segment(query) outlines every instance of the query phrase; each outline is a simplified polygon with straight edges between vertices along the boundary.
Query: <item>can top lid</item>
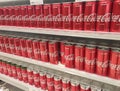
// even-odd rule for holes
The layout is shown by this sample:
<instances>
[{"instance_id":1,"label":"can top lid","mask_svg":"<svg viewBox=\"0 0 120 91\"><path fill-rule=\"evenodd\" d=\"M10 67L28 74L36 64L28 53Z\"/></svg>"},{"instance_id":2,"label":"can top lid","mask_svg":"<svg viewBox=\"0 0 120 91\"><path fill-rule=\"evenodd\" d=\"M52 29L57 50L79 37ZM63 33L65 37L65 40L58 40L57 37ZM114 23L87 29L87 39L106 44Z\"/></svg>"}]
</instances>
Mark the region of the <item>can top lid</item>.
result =
<instances>
[{"instance_id":1,"label":"can top lid","mask_svg":"<svg viewBox=\"0 0 120 91\"><path fill-rule=\"evenodd\" d=\"M120 52L120 48L112 48L113 51Z\"/></svg>"},{"instance_id":2,"label":"can top lid","mask_svg":"<svg viewBox=\"0 0 120 91\"><path fill-rule=\"evenodd\" d=\"M77 43L76 45L77 47L81 46L85 46L85 44L81 43Z\"/></svg>"},{"instance_id":3,"label":"can top lid","mask_svg":"<svg viewBox=\"0 0 120 91\"><path fill-rule=\"evenodd\" d=\"M53 76L55 75L48 73L47 73L47 78L55 77Z\"/></svg>"},{"instance_id":4,"label":"can top lid","mask_svg":"<svg viewBox=\"0 0 120 91\"><path fill-rule=\"evenodd\" d=\"M54 76L54 79L57 80L61 80L61 77L59 76Z\"/></svg>"},{"instance_id":5,"label":"can top lid","mask_svg":"<svg viewBox=\"0 0 120 91\"><path fill-rule=\"evenodd\" d=\"M85 45L87 46L85 47L94 48L97 46L95 45L88 44L89 45Z\"/></svg>"},{"instance_id":6,"label":"can top lid","mask_svg":"<svg viewBox=\"0 0 120 91\"><path fill-rule=\"evenodd\" d=\"M80 83L78 81L72 80L71 83L73 86L79 85Z\"/></svg>"},{"instance_id":7,"label":"can top lid","mask_svg":"<svg viewBox=\"0 0 120 91\"><path fill-rule=\"evenodd\" d=\"M98 46L99 49L105 50L109 50L110 48L106 46Z\"/></svg>"},{"instance_id":8,"label":"can top lid","mask_svg":"<svg viewBox=\"0 0 120 91\"><path fill-rule=\"evenodd\" d=\"M46 75L46 72L40 71L40 75L42 76Z\"/></svg>"},{"instance_id":9,"label":"can top lid","mask_svg":"<svg viewBox=\"0 0 120 91\"><path fill-rule=\"evenodd\" d=\"M68 78L63 78L62 81L64 83L69 83L70 81L70 79Z\"/></svg>"},{"instance_id":10,"label":"can top lid","mask_svg":"<svg viewBox=\"0 0 120 91\"><path fill-rule=\"evenodd\" d=\"M49 40L45 39L42 39L41 42L47 42Z\"/></svg>"}]
</instances>

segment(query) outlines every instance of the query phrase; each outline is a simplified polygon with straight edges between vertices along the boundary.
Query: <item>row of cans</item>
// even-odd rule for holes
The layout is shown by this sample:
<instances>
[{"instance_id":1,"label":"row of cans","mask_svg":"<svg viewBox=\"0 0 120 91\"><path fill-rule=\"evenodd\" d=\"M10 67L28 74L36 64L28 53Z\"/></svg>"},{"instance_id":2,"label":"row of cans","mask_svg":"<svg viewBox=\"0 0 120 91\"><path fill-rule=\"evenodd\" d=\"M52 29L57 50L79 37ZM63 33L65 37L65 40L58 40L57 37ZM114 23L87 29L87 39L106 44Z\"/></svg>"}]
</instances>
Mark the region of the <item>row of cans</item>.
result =
<instances>
[{"instance_id":1,"label":"row of cans","mask_svg":"<svg viewBox=\"0 0 120 91\"><path fill-rule=\"evenodd\" d=\"M47 62L57 65L60 63L64 65L69 68L73 68L78 70L82 70L88 72L93 73L104 76L108 76L116 79L120 79L120 48L111 48L104 46L100 46L88 44L76 43L65 42L60 42L56 40L37 39L24 38L5 36L0 36L0 51L25 57L35 59L40 61Z\"/></svg>"},{"instance_id":2,"label":"row of cans","mask_svg":"<svg viewBox=\"0 0 120 91\"><path fill-rule=\"evenodd\" d=\"M66 3L46 4L42 5L38 5L20 6L2 7L0 9L0 25L15 26L30 27L49 28L63 29L76 30L92 31L115 32L120 32L120 13L119 9L120 5L120 0L101 0L99 1L90 1L82 2Z\"/></svg>"},{"instance_id":3,"label":"row of cans","mask_svg":"<svg viewBox=\"0 0 120 91\"><path fill-rule=\"evenodd\" d=\"M90 84L88 80L87 82L80 80L82 81L78 81L65 77L63 76L65 75L59 75L46 71L39 67L37 67L33 65L25 64L27 63L16 62L12 60L10 62L10 60L8 61L4 60L0 60L0 73L3 74L4 74L15 79L19 79L17 80L22 81L25 83L29 83L31 85L35 86L36 88L40 88L45 91L47 90L48 91L113 91L111 90L104 90L101 85L97 86L93 85Z\"/></svg>"}]
</instances>

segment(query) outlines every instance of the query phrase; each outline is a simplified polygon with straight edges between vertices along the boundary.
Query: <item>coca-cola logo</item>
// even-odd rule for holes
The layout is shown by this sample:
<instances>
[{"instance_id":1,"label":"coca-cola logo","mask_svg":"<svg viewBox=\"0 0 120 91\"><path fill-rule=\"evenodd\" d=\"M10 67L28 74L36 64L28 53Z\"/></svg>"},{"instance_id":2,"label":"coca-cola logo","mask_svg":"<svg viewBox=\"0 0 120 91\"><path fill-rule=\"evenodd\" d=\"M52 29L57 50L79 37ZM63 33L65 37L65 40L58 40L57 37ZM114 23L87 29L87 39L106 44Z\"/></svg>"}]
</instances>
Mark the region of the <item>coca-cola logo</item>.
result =
<instances>
[{"instance_id":1,"label":"coca-cola logo","mask_svg":"<svg viewBox=\"0 0 120 91\"><path fill-rule=\"evenodd\" d=\"M36 21L36 16L34 15L30 16L29 15L29 20L32 21Z\"/></svg>"},{"instance_id":2,"label":"coca-cola logo","mask_svg":"<svg viewBox=\"0 0 120 91\"><path fill-rule=\"evenodd\" d=\"M48 55L48 51L46 50L40 52L42 56L43 55Z\"/></svg>"},{"instance_id":3,"label":"coca-cola logo","mask_svg":"<svg viewBox=\"0 0 120 91\"><path fill-rule=\"evenodd\" d=\"M46 15L48 16L44 16L44 21L52 21L52 15Z\"/></svg>"},{"instance_id":4,"label":"coca-cola logo","mask_svg":"<svg viewBox=\"0 0 120 91\"><path fill-rule=\"evenodd\" d=\"M72 21L72 15L70 14L66 16L62 16L62 21L64 21L68 22Z\"/></svg>"},{"instance_id":5,"label":"coca-cola logo","mask_svg":"<svg viewBox=\"0 0 120 91\"><path fill-rule=\"evenodd\" d=\"M27 52L28 50L28 53L32 53L32 48L28 48Z\"/></svg>"},{"instance_id":6,"label":"coca-cola logo","mask_svg":"<svg viewBox=\"0 0 120 91\"><path fill-rule=\"evenodd\" d=\"M83 57L77 56L76 58L75 56L75 60L78 62L84 62L84 58Z\"/></svg>"},{"instance_id":7,"label":"coca-cola logo","mask_svg":"<svg viewBox=\"0 0 120 91\"><path fill-rule=\"evenodd\" d=\"M37 54L41 53L40 52L40 50L38 49L34 49L34 53Z\"/></svg>"},{"instance_id":8,"label":"coca-cola logo","mask_svg":"<svg viewBox=\"0 0 120 91\"><path fill-rule=\"evenodd\" d=\"M56 52L49 52L49 56L52 57L57 57L58 55L58 51L54 51Z\"/></svg>"},{"instance_id":9,"label":"coca-cola logo","mask_svg":"<svg viewBox=\"0 0 120 91\"><path fill-rule=\"evenodd\" d=\"M39 82L39 77L34 77L34 81L37 82Z\"/></svg>"},{"instance_id":10,"label":"coca-cola logo","mask_svg":"<svg viewBox=\"0 0 120 91\"><path fill-rule=\"evenodd\" d=\"M0 16L0 20L4 20L3 16L4 17L5 16L1 15Z\"/></svg>"},{"instance_id":11,"label":"coca-cola logo","mask_svg":"<svg viewBox=\"0 0 120 91\"><path fill-rule=\"evenodd\" d=\"M110 22L111 14L112 13L107 13L103 15L97 15L97 22Z\"/></svg>"},{"instance_id":12,"label":"coca-cola logo","mask_svg":"<svg viewBox=\"0 0 120 91\"><path fill-rule=\"evenodd\" d=\"M119 71L120 71L120 65L117 65L117 66L116 70Z\"/></svg>"},{"instance_id":13,"label":"coca-cola logo","mask_svg":"<svg viewBox=\"0 0 120 91\"><path fill-rule=\"evenodd\" d=\"M33 75L28 75L29 80L32 80L33 79Z\"/></svg>"},{"instance_id":14,"label":"coca-cola logo","mask_svg":"<svg viewBox=\"0 0 120 91\"><path fill-rule=\"evenodd\" d=\"M73 22L83 22L84 18L83 19L83 14L78 15L80 16L73 16Z\"/></svg>"},{"instance_id":15,"label":"coca-cola logo","mask_svg":"<svg viewBox=\"0 0 120 91\"><path fill-rule=\"evenodd\" d=\"M15 20L15 15L13 15L9 17L9 20Z\"/></svg>"},{"instance_id":16,"label":"coca-cola logo","mask_svg":"<svg viewBox=\"0 0 120 91\"><path fill-rule=\"evenodd\" d=\"M116 70L117 66L116 64L111 64L110 62L110 68L114 70Z\"/></svg>"},{"instance_id":17,"label":"coca-cola logo","mask_svg":"<svg viewBox=\"0 0 120 91\"><path fill-rule=\"evenodd\" d=\"M52 17L53 19L53 21L62 21L62 15L60 14L57 15Z\"/></svg>"},{"instance_id":18,"label":"coca-cola logo","mask_svg":"<svg viewBox=\"0 0 120 91\"><path fill-rule=\"evenodd\" d=\"M92 60L85 59L85 63L88 65L95 65L95 60L96 59Z\"/></svg>"},{"instance_id":19,"label":"coca-cola logo","mask_svg":"<svg viewBox=\"0 0 120 91\"><path fill-rule=\"evenodd\" d=\"M43 21L43 15L42 14L38 16L36 16L36 21Z\"/></svg>"},{"instance_id":20,"label":"coca-cola logo","mask_svg":"<svg viewBox=\"0 0 120 91\"><path fill-rule=\"evenodd\" d=\"M7 16L4 16L4 20L9 20L9 15L5 15Z\"/></svg>"},{"instance_id":21,"label":"coca-cola logo","mask_svg":"<svg viewBox=\"0 0 120 91\"><path fill-rule=\"evenodd\" d=\"M42 79L40 80L41 84L46 84L46 80Z\"/></svg>"},{"instance_id":22,"label":"coca-cola logo","mask_svg":"<svg viewBox=\"0 0 120 91\"><path fill-rule=\"evenodd\" d=\"M108 61L103 62L99 61L97 61L97 66L104 68L107 68L108 66Z\"/></svg>"},{"instance_id":23,"label":"coca-cola logo","mask_svg":"<svg viewBox=\"0 0 120 91\"><path fill-rule=\"evenodd\" d=\"M20 46L16 46L15 49L19 51L20 49L21 51L21 47Z\"/></svg>"},{"instance_id":24,"label":"coca-cola logo","mask_svg":"<svg viewBox=\"0 0 120 91\"><path fill-rule=\"evenodd\" d=\"M22 15L19 15L15 17L15 20L20 21L22 20Z\"/></svg>"},{"instance_id":25,"label":"coca-cola logo","mask_svg":"<svg viewBox=\"0 0 120 91\"><path fill-rule=\"evenodd\" d=\"M16 47L12 44L10 44L10 49L14 49Z\"/></svg>"},{"instance_id":26,"label":"coca-cola logo","mask_svg":"<svg viewBox=\"0 0 120 91\"><path fill-rule=\"evenodd\" d=\"M9 48L9 44L6 43L5 46L7 48Z\"/></svg>"},{"instance_id":27,"label":"coca-cola logo","mask_svg":"<svg viewBox=\"0 0 120 91\"><path fill-rule=\"evenodd\" d=\"M54 85L55 87L55 89L62 89L62 85L60 84Z\"/></svg>"},{"instance_id":28,"label":"coca-cola logo","mask_svg":"<svg viewBox=\"0 0 120 91\"><path fill-rule=\"evenodd\" d=\"M68 87L66 88L62 88L62 91L70 91L70 88Z\"/></svg>"},{"instance_id":29,"label":"coca-cola logo","mask_svg":"<svg viewBox=\"0 0 120 91\"><path fill-rule=\"evenodd\" d=\"M74 60L74 54L69 54L71 55L65 55L65 60L72 61Z\"/></svg>"},{"instance_id":30,"label":"coca-cola logo","mask_svg":"<svg viewBox=\"0 0 120 91\"><path fill-rule=\"evenodd\" d=\"M22 73L22 75L25 79L27 77L27 73Z\"/></svg>"},{"instance_id":31,"label":"coca-cola logo","mask_svg":"<svg viewBox=\"0 0 120 91\"><path fill-rule=\"evenodd\" d=\"M120 15L116 15L112 14L112 22L120 22Z\"/></svg>"},{"instance_id":32,"label":"coca-cola logo","mask_svg":"<svg viewBox=\"0 0 120 91\"><path fill-rule=\"evenodd\" d=\"M22 20L26 21L30 20L29 19L28 15L24 15L26 16L22 16Z\"/></svg>"},{"instance_id":33,"label":"coca-cola logo","mask_svg":"<svg viewBox=\"0 0 120 91\"><path fill-rule=\"evenodd\" d=\"M64 56L64 52L61 52L61 56L63 57Z\"/></svg>"},{"instance_id":34,"label":"coca-cola logo","mask_svg":"<svg viewBox=\"0 0 120 91\"><path fill-rule=\"evenodd\" d=\"M24 47L20 48L23 50L21 51L27 51L27 48L23 48Z\"/></svg>"},{"instance_id":35,"label":"coca-cola logo","mask_svg":"<svg viewBox=\"0 0 120 91\"><path fill-rule=\"evenodd\" d=\"M96 13L93 13L89 15L85 15L84 18L84 22L95 22L96 20Z\"/></svg>"},{"instance_id":36,"label":"coca-cola logo","mask_svg":"<svg viewBox=\"0 0 120 91\"><path fill-rule=\"evenodd\" d=\"M54 82L52 80L51 82L47 82L47 85L50 86L54 86Z\"/></svg>"}]
</instances>

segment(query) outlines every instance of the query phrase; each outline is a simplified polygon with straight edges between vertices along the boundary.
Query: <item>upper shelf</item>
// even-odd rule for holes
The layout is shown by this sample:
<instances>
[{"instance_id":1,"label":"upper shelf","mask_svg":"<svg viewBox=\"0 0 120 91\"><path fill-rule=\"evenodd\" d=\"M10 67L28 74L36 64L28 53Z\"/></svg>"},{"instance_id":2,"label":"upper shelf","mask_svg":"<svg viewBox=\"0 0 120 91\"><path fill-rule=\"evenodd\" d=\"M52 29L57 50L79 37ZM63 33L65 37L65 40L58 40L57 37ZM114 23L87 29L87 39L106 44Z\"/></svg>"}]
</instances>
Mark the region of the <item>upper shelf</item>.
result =
<instances>
[{"instance_id":1,"label":"upper shelf","mask_svg":"<svg viewBox=\"0 0 120 91\"><path fill-rule=\"evenodd\" d=\"M120 33L106 32L102 32L90 31L86 31L72 30L66 30L56 29L52 29L48 28L50 29L46 28L36 28L22 27L7 26L0 26L0 30L10 31L19 32L31 33L40 34L45 34L54 35L65 36L76 37L87 38L100 39L115 40L120 40Z\"/></svg>"}]
</instances>

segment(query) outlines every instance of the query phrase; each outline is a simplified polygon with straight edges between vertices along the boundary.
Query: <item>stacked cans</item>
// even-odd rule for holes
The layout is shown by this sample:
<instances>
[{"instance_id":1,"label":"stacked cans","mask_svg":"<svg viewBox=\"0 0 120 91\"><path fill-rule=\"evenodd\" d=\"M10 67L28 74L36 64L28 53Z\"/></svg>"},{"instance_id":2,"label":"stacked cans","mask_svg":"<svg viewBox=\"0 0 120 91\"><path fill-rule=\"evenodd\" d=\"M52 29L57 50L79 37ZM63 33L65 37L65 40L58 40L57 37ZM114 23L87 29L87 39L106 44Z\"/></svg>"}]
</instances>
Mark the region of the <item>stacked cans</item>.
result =
<instances>
[{"instance_id":1,"label":"stacked cans","mask_svg":"<svg viewBox=\"0 0 120 91\"><path fill-rule=\"evenodd\" d=\"M70 3L57 3L53 4L37 5L18 6L2 7L0 9L0 25L13 26L29 27L48 28L64 29L71 30L76 30L93 31L112 32L120 32L120 26L119 28L120 18L120 13L118 9L119 7L120 0L101 0L97 1L93 0L95 1L78 2ZM113 6L113 10L112 8Z\"/></svg>"}]
</instances>

